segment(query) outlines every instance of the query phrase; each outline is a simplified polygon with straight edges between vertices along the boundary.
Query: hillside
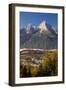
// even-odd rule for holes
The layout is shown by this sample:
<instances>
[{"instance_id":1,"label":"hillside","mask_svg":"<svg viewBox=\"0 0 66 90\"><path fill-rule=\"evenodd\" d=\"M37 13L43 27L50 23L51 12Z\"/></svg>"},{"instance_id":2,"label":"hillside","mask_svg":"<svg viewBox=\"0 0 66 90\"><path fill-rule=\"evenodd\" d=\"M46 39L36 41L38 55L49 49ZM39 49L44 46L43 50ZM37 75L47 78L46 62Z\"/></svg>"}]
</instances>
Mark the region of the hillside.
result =
<instances>
[{"instance_id":1,"label":"hillside","mask_svg":"<svg viewBox=\"0 0 66 90\"><path fill-rule=\"evenodd\" d=\"M28 24L27 27L21 30L20 31L20 48L34 48L47 49L56 49L57 47L57 42L58 36L56 30L54 30L52 26L47 23L46 21L42 21L39 25L39 27L38 25L35 29L32 25Z\"/></svg>"},{"instance_id":2,"label":"hillside","mask_svg":"<svg viewBox=\"0 0 66 90\"><path fill-rule=\"evenodd\" d=\"M57 50L56 49L52 50L47 50L49 51L45 50L41 50L43 49L39 50L33 49L35 50L29 49L31 50L27 49L23 49L25 50L21 50L20 53L20 77L28 77L33 76L31 77L40 76L52 76L53 74L53 76L57 75L57 59L58 61L57 54ZM51 68L51 72L50 70Z\"/></svg>"}]
</instances>

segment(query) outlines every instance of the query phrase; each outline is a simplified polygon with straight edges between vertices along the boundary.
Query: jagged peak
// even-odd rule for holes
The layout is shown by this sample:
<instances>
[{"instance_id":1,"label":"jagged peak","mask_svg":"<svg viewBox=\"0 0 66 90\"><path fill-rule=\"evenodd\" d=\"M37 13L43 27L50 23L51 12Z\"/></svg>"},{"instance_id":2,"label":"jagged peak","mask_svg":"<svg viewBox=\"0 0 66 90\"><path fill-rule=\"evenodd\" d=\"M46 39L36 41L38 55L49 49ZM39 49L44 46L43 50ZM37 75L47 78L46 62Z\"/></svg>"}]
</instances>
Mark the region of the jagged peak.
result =
<instances>
[{"instance_id":1,"label":"jagged peak","mask_svg":"<svg viewBox=\"0 0 66 90\"><path fill-rule=\"evenodd\" d=\"M40 29L40 33L42 33L46 31L48 31L48 26L47 28L48 25L46 21L44 20L39 24L38 28Z\"/></svg>"},{"instance_id":2,"label":"jagged peak","mask_svg":"<svg viewBox=\"0 0 66 90\"><path fill-rule=\"evenodd\" d=\"M39 24L39 26L38 27L41 34L43 33L44 34L51 34L53 31L56 35L57 33L56 31L55 28L52 28L54 27L49 24L44 20Z\"/></svg>"},{"instance_id":3,"label":"jagged peak","mask_svg":"<svg viewBox=\"0 0 66 90\"><path fill-rule=\"evenodd\" d=\"M31 25L33 24L28 24L26 27L26 33L32 33L33 26Z\"/></svg>"}]
</instances>

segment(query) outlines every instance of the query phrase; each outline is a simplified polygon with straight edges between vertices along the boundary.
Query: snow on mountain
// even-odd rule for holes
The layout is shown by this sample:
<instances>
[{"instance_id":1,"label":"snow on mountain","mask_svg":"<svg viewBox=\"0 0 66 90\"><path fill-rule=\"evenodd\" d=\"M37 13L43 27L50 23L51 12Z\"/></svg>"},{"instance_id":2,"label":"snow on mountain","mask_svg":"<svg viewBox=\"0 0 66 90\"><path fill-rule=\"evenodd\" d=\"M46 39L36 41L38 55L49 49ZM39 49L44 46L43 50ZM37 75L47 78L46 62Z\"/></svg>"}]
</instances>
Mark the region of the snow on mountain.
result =
<instances>
[{"instance_id":1,"label":"snow on mountain","mask_svg":"<svg viewBox=\"0 0 66 90\"><path fill-rule=\"evenodd\" d=\"M38 28L40 29L40 33L45 32L43 31L48 31L47 25L46 21L42 21L39 25Z\"/></svg>"},{"instance_id":2,"label":"snow on mountain","mask_svg":"<svg viewBox=\"0 0 66 90\"><path fill-rule=\"evenodd\" d=\"M24 30L25 30L25 33L24 34L20 32L20 47L23 48L38 48L43 49L46 48L44 49L49 48L47 49L52 48L50 49L54 48L53 49L57 48L57 32L56 32L54 28L53 30L53 26L49 25L46 21L42 21L39 25L40 26L35 27L30 24L28 24ZM22 36L23 34L23 38ZM47 40L47 44L46 42Z\"/></svg>"},{"instance_id":3,"label":"snow on mountain","mask_svg":"<svg viewBox=\"0 0 66 90\"><path fill-rule=\"evenodd\" d=\"M33 32L33 26L30 24L28 24L26 28L26 33L28 34Z\"/></svg>"},{"instance_id":4,"label":"snow on mountain","mask_svg":"<svg viewBox=\"0 0 66 90\"><path fill-rule=\"evenodd\" d=\"M48 35L52 35L52 33L53 33L57 34L56 33L55 29L52 28L54 27L50 25L45 21L43 21L39 24L38 29L39 29L41 34L43 33L44 34Z\"/></svg>"},{"instance_id":5,"label":"snow on mountain","mask_svg":"<svg viewBox=\"0 0 66 90\"><path fill-rule=\"evenodd\" d=\"M37 26L33 26L30 24L28 24L25 29L25 30L27 34L31 34L35 32L37 28L35 27Z\"/></svg>"}]
</instances>

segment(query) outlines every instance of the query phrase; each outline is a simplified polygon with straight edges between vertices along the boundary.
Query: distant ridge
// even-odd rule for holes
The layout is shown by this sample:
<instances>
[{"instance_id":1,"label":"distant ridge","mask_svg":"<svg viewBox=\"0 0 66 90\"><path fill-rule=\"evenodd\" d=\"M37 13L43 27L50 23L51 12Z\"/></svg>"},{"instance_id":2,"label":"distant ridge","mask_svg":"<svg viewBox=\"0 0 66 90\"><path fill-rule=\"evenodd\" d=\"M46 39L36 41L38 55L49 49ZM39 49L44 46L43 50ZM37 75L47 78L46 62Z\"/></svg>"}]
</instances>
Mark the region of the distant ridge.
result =
<instances>
[{"instance_id":1,"label":"distant ridge","mask_svg":"<svg viewBox=\"0 0 66 90\"><path fill-rule=\"evenodd\" d=\"M58 35L55 29L56 28L52 28L54 27L52 26L45 21L43 20L38 26L34 28L35 27L30 24L27 25L26 28L21 29L20 32L20 48L32 48L35 49L33 48L37 49L39 48L40 49L56 49L57 47L57 43Z\"/></svg>"}]
</instances>

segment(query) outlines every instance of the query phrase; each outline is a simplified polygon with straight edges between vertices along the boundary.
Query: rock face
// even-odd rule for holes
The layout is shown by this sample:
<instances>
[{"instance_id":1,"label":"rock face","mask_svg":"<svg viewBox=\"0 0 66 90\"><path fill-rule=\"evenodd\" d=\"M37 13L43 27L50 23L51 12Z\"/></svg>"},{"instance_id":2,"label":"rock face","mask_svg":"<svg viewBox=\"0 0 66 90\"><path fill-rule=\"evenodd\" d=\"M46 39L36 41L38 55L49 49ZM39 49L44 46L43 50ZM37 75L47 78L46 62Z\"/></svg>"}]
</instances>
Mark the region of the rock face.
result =
<instances>
[{"instance_id":1,"label":"rock face","mask_svg":"<svg viewBox=\"0 0 66 90\"><path fill-rule=\"evenodd\" d=\"M42 49L56 49L57 47L57 43L58 35L56 31L56 30L53 29L53 26L49 25L46 21L43 21L39 24L40 25L35 28L30 24L27 25L27 27L21 30L20 31L20 48L36 48L39 49L37 48Z\"/></svg>"}]
</instances>

